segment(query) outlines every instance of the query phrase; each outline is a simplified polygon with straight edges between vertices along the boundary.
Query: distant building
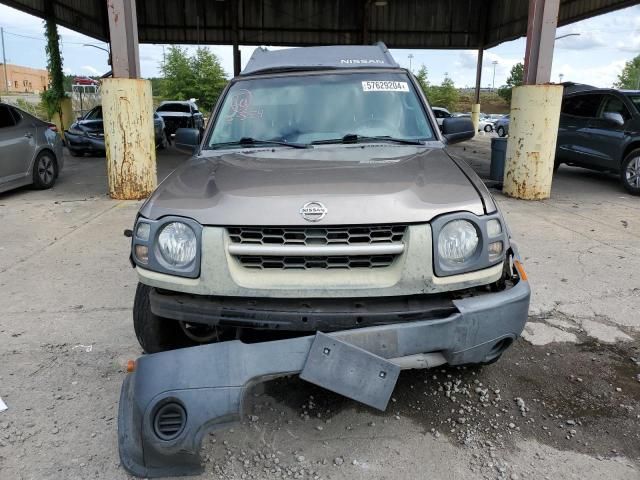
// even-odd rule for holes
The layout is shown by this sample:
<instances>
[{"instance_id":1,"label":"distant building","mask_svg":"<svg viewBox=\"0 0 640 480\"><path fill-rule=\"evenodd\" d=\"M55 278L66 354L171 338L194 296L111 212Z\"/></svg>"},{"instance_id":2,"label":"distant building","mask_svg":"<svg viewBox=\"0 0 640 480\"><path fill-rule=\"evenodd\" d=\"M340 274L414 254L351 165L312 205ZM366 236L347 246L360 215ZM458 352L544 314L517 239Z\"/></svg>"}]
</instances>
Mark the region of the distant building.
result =
<instances>
[{"instance_id":1,"label":"distant building","mask_svg":"<svg viewBox=\"0 0 640 480\"><path fill-rule=\"evenodd\" d=\"M40 93L46 90L49 84L49 75L47 69L38 69L10 64L0 64L0 87L7 78L7 88L0 88L0 94L7 90L12 93ZM5 67L6 69L6 77L5 76Z\"/></svg>"}]
</instances>

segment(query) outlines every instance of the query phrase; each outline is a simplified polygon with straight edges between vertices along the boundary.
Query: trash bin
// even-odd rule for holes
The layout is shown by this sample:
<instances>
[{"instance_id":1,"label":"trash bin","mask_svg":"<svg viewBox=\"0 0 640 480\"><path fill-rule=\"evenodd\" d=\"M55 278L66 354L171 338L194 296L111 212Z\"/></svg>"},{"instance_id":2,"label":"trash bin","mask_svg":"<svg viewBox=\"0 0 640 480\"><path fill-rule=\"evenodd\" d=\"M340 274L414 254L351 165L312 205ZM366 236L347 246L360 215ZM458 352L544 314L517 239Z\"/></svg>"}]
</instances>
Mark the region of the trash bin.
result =
<instances>
[{"instance_id":1,"label":"trash bin","mask_svg":"<svg viewBox=\"0 0 640 480\"><path fill-rule=\"evenodd\" d=\"M506 156L507 142L507 138L495 137L491 139L491 152L490 175L490 179L502 183L503 181Z\"/></svg>"}]
</instances>

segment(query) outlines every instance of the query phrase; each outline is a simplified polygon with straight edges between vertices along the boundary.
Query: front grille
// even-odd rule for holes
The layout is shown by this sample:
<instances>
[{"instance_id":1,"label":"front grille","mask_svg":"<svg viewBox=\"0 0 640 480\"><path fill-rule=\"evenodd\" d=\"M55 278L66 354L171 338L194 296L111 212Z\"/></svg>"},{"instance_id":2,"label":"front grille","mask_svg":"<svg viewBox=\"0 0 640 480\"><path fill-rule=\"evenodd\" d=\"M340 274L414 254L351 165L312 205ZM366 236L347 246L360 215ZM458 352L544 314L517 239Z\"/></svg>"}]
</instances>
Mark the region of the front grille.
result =
<instances>
[{"instance_id":1,"label":"front grille","mask_svg":"<svg viewBox=\"0 0 640 480\"><path fill-rule=\"evenodd\" d=\"M255 256L237 256L239 261L245 268L262 269L342 269L365 268L378 268L391 266L397 255L364 255L342 256L312 256L308 257L298 256Z\"/></svg>"},{"instance_id":2,"label":"front grille","mask_svg":"<svg viewBox=\"0 0 640 480\"><path fill-rule=\"evenodd\" d=\"M360 245L402 242L406 229L406 225L389 225L385 226L335 226L319 228L291 227L276 228L272 227L229 227L228 231L231 242L241 244L268 245L299 245L308 246L331 245Z\"/></svg>"}]
</instances>

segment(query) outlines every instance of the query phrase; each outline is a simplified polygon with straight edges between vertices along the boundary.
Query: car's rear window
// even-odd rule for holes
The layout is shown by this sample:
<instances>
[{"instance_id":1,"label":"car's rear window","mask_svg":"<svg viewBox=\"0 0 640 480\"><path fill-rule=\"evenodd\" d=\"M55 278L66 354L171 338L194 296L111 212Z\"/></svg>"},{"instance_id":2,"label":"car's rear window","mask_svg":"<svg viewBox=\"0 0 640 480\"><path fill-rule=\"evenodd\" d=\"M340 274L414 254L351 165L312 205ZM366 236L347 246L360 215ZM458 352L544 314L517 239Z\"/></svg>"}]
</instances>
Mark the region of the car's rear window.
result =
<instances>
[{"instance_id":1,"label":"car's rear window","mask_svg":"<svg viewBox=\"0 0 640 480\"><path fill-rule=\"evenodd\" d=\"M418 95L407 75L399 72L334 73L247 79L235 82L226 94L208 142L209 148L216 148L217 144L236 142L244 138L302 143L308 143L344 137L348 134L367 136L388 136L396 138L416 140L431 140L435 138Z\"/></svg>"},{"instance_id":2,"label":"car's rear window","mask_svg":"<svg viewBox=\"0 0 640 480\"><path fill-rule=\"evenodd\" d=\"M156 111L161 112L181 112L190 113L190 109L189 105L185 104L175 103L170 103L168 104L164 104L159 106Z\"/></svg>"}]
</instances>

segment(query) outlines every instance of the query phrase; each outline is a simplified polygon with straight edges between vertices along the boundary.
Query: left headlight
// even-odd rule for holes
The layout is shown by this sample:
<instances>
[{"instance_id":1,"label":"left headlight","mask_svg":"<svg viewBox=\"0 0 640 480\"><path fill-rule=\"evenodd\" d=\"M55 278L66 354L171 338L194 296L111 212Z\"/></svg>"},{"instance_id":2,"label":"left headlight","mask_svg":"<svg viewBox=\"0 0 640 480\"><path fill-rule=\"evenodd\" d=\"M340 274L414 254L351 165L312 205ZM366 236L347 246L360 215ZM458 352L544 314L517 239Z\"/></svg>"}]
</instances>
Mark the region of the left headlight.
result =
<instances>
[{"instance_id":1,"label":"left headlight","mask_svg":"<svg viewBox=\"0 0 640 480\"><path fill-rule=\"evenodd\" d=\"M453 220L446 224L440 232L438 239L438 251L440 258L451 264L461 264L471 259L477 250L479 242L479 237L475 226L470 222L466 220Z\"/></svg>"},{"instance_id":2,"label":"left headlight","mask_svg":"<svg viewBox=\"0 0 640 480\"><path fill-rule=\"evenodd\" d=\"M188 265L195 259L197 250L197 242L195 232L187 224L180 222L172 222L165 225L160 232L158 239L158 247L163 258L168 264L177 267L184 267Z\"/></svg>"}]
</instances>

